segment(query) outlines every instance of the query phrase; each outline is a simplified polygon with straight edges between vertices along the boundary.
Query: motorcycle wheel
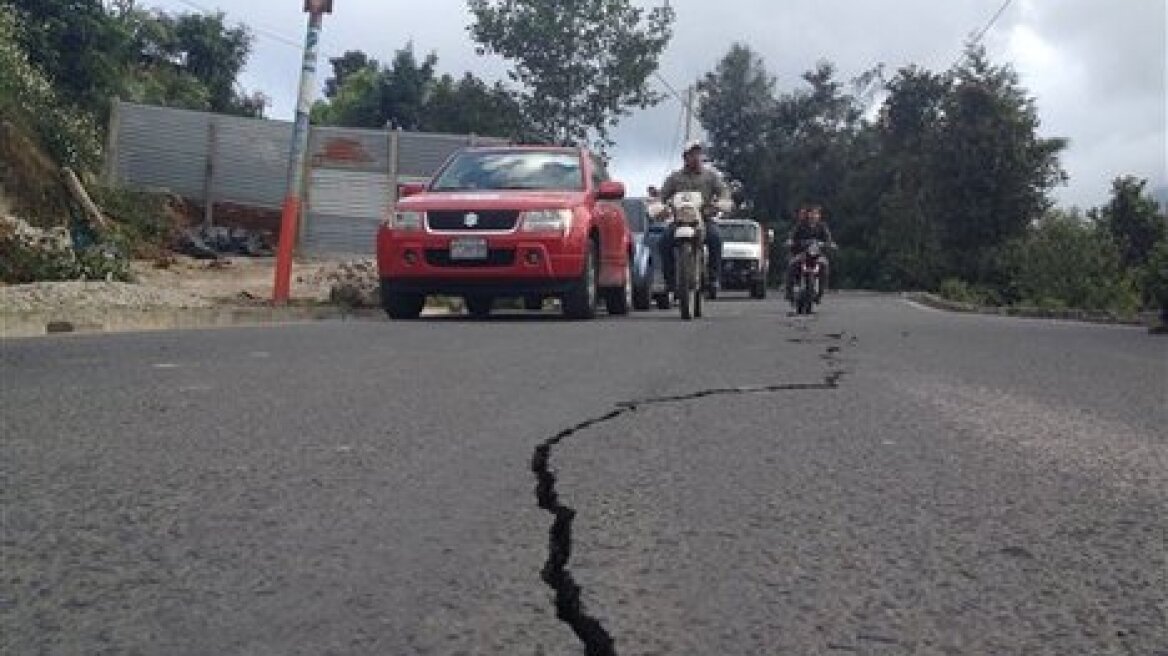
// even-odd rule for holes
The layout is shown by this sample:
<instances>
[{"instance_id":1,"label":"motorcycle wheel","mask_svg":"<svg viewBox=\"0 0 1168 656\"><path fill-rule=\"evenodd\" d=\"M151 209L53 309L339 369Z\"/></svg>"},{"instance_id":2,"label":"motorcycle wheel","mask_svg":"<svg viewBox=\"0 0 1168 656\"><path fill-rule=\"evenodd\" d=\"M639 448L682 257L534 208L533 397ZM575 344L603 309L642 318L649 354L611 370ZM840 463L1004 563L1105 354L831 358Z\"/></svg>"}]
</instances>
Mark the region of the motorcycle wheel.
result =
<instances>
[{"instance_id":1,"label":"motorcycle wheel","mask_svg":"<svg viewBox=\"0 0 1168 656\"><path fill-rule=\"evenodd\" d=\"M796 299L796 314L805 315L811 314L813 305L813 292L810 284L804 283L799 288Z\"/></svg>"},{"instance_id":2,"label":"motorcycle wheel","mask_svg":"<svg viewBox=\"0 0 1168 656\"><path fill-rule=\"evenodd\" d=\"M677 246L676 257L676 277L681 318L686 321L693 319L694 299L698 294L695 289L693 266L694 265L692 247L689 243L683 243Z\"/></svg>"}]
</instances>

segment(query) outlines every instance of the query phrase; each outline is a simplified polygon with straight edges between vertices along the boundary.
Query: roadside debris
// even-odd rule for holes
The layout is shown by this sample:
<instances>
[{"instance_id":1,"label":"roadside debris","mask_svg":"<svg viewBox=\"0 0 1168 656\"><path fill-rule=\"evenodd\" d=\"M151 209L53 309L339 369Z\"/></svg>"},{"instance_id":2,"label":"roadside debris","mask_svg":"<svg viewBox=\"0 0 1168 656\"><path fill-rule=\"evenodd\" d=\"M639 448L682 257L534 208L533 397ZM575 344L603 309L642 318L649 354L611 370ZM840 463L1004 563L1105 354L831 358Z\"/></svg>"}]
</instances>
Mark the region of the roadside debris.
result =
<instances>
[{"instance_id":1,"label":"roadside debris","mask_svg":"<svg viewBox=\"0 0 1168 656\"><path fill-rule=\"evenodd\" d=\"M329 302L349 307L380 307L380 285L375 262L369 259L342 262L326 267L307 275L297 277L297 283L315 286L329 286Z\"/></svg>"},{"instance_id":2,"label":"roadside debris","mask_svg":"<svg viewBox=\"0 0 1168 656\"><path fill-rule=\"evenodd\" d=\"M229 255L239 255L251 257L268 257L274 253L272 234L266 231L249 230L241 228L213 227L197 227L181 230L174 245L174 251L199 259L215 259Z\"/></svg>"}]
</instances>

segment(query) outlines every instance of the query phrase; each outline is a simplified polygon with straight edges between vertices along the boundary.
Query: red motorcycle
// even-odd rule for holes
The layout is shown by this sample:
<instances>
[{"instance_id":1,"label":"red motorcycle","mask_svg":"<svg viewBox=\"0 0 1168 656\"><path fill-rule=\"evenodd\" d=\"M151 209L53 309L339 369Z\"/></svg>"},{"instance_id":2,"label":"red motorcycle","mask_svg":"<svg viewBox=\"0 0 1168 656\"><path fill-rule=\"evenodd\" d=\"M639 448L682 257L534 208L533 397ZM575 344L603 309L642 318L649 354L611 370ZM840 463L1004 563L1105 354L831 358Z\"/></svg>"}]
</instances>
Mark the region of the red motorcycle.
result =
<instances>
[{"instance_id":1,"label":"red motorcycle","mask_svg":"<svg viewBox=\"0 0 1168 656\"><path fill-rule=\"evenodd\" d=\"M823 274L826 263L825 250L830 246L821 240L812 239L804 241L802 251L792 262L794 281L791 298L796 314L802 315L811 314L816 303L820 302L822 295Z\"/></svg>"}]
</instances>

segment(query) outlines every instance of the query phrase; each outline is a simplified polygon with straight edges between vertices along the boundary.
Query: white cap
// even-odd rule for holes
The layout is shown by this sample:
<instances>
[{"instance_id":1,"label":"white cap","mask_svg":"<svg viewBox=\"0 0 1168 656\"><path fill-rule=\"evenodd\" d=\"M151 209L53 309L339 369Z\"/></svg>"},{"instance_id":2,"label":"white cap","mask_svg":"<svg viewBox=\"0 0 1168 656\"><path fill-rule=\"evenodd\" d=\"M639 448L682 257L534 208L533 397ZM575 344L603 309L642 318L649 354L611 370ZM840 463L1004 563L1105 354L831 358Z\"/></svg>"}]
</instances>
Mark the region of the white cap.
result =
<instances>
[{"instance_id":1,"label":"white cap","mask_svg":"<svg viewBox=\"0 0 1168 656\"><path fill-rule=\"evenodd\" d=\"M682 153L687 153L695 149L703 149L704 151L704 146L700 140L694 139L686 142Z\"/></svg>"}]
</instances>

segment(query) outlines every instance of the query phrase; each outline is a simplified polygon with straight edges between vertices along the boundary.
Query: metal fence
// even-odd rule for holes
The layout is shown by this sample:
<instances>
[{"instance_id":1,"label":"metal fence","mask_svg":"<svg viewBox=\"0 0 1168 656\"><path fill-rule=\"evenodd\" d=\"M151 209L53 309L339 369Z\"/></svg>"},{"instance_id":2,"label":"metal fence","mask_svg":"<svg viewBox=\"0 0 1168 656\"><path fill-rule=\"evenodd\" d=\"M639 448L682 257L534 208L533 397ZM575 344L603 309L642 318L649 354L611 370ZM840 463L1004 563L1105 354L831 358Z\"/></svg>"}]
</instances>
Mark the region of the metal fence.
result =
<instances>
[{"instance_id":1,"label":"metal fence","mask_svg":"<svg viewBox=\"0 0 1168 656\"><path fill-rule=\"evenodd\" d=\"M108 182L138 188L163 189L199 202L209 210L204 220L213 224L215 203L227 203L270 210L280 208L286 191L287 163L292 134L291 122L256 119L120 102L112 113L106 171ZM450 154L467 145L507 143L490 137L324 127L311 129L308 181L298 245L302 252L321 255L370 255L374 250L374 235L382 213L396 198L399 185L428 179Z\"/></svg>"}]
</instances>

